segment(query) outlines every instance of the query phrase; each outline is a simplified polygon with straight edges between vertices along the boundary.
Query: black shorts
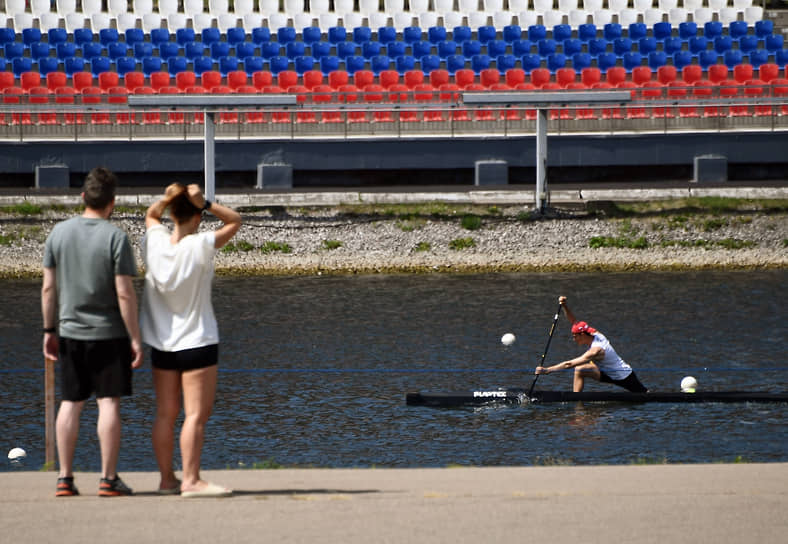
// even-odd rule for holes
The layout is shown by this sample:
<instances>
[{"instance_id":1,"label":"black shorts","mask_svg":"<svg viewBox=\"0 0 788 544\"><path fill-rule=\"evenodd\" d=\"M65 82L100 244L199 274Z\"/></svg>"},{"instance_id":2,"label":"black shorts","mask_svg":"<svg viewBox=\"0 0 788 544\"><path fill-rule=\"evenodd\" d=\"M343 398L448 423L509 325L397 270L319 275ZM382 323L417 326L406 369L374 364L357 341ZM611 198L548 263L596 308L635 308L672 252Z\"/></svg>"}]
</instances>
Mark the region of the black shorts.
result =
<instances>
[{"instance_id":1,"label":"black shorts","mask_svg":"<svg viewBox=\"0 0 788 544\"><path fill-rule=\"evenodd\" d=\"M648 391L646 387L641 383L633 371L625 378L621 380L617 380L613 379L602 371L600 371L600 382L615 384L632 392L640 393L644 393Z\"/></svg>"},{"instance_id":2,"label":"black shorts","mask_svg":"<svg viewBox=\"0 0 788 544\"><path fill-rule=\"evenodd\" d=\"M59 342L59 364L61 379L61 396L63 400L78 402L86 400L94 393L97 398L130 396L132 392L132 371L131 364L133 359L130 340L125 338L91 341L78 340L60 337Z\"/></svg>"},{"instance_id":3,"label":"black shorts","mask_svg":"<svg viewBox=\"0 0 788 544\"><path fill-rule=\"evenodd\" d=\"M151 358L153 367L163 370L188 371L209 367L218 364L218 345L215 344L206 346L178 351L172 352L165 352L152 347Z\"/></svg>"}]
</instances>

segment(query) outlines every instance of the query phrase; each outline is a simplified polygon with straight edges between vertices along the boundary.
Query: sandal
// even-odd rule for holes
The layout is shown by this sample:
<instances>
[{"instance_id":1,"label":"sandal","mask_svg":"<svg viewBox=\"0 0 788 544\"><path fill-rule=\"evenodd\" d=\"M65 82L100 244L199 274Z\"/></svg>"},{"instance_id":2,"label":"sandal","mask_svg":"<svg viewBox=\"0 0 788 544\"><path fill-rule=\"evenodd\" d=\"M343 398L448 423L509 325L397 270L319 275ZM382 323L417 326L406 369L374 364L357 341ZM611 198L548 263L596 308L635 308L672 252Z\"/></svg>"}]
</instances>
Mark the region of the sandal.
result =
<instances>
[{"instance_id":1,"label":"sandal","mask_svg":"<svg viewBox=\"0 0 788 544\"><path fill-rule=\"evenodd\" d=\"M57 497L75 496L79 495L79 491L74 484L74 477L62 477L57 480L56 494L54 495Z\"/></svg>"},{"instance_id":2,"label":"sandal","mask_svg":"<svg viewBox=\"0 0 788 544\"><path fill-rule=\"evenodd\" d=\"M116 475L115 479L102 478L100 481L100 485L98 493L98 496L104 497L125 496L133 495L133 491Z\"/></svg>"}]
</instances>

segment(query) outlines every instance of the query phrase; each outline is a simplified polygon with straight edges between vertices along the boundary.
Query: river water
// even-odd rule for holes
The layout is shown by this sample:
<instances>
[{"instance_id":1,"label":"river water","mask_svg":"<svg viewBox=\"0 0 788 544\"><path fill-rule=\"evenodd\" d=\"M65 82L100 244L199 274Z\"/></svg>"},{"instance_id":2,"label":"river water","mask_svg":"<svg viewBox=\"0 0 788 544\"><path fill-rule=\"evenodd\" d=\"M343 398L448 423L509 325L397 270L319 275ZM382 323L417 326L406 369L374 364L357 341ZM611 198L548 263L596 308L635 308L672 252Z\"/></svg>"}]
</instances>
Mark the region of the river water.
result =
<instances>
[{"instance_id":1,"label":"river water","mask_svg":"<svg viewBox=\"0 0 788 544\"><path fill-rule=\"evenodd\" d=\"M343 467L426 467L451 465L612 464L655 462L788 461L788 404L567 404L445 409L405 406L406 391L436 391L505 386L527 387L544 350L559 294L566 294L576 315L602 331L650 389L675 391L686 374L696 376L702 389L788 392L786 271L630 273L364 276L360 277L216 278L213 296L222 335L218 400L208 427L202 461L207 470L277 463L290 466ZM0 448L24 447L29 456L20 464L2 460L0 470L38 470L44 463L44 400L40 326L39 281L0 281L3 302L0 306ZM122 403L124 426L119 470L157 470L149 441L154 402L149 361L135 376L135 395ZM100 470L93 401L84 410L75 463L77 470ZM562 316L546 359L551 364L580 353ZM539 377L538 389L571 389L571 372ZM499 338L508 331L518 336L513 346L503 347ZM591 382L586 390L612 388Z\"/></svg>"}]
</instances>

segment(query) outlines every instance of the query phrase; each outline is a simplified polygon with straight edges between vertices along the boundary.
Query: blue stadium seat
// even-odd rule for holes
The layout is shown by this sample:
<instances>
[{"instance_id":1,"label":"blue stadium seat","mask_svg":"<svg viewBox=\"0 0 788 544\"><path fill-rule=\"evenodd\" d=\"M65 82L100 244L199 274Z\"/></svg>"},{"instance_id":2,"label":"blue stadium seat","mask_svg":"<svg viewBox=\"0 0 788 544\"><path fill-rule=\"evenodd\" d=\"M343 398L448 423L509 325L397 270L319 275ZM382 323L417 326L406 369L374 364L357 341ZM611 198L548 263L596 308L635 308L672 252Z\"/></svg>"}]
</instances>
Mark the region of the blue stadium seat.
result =
<instances>
[{"instance_id":1,"label":"blue stadium seat","mask_svg":"<svg viewBox=\"0 0 788 544\"><path fill-rule=\"evenodd\" d=\"M502 34L502 38L507 42L511 43L522 38L522 28L518 25L508 25L503 28Z\"/></svg>"},{"instance_id":2,"label":"blue stadium seat","mask_svg":"<svg viewBox=\"0 0 788 544\"><path fill-rule=\"evenodd\" d=\"M677 37L671 37L664 40L662 50L668 55L673 55L677 51L681 51L683 44L681 38Z\"/></svg>"},{"instance_id":3,"label":"blue stadium seat","mask_svg":"<svg viewBox=\"0 0 788 544\"><path fill-rule=\"evenodd\" d=\"M16 36L15 32L13 28L4 27L0 27L0 45L4 45L8 43L12 43L16 41Z\"/></svg>"},{"instance_id":4,"label":"blue stadium seat","mask_svg":"<svg viewBox=\"0 0 788 544\"><path fill-rule=\"evenodd\" d=\"M689 51L694 55L698 55L702 51L707 50L708 46L708 39L704 36L696 36L689 39Z\"/></svg>"},{"instance_id":5,"label":"blue stadium seat","mask_svg":"<svg viewBox=\"0 0 788 544\"><path fill-rule=\"evenodd\" d=\"M547 67L551 72L555 72L557 70L566 66L567 62L567 57L562 53L553 53L547 56Z\"/></svg>"},{"instance_id":6,"label":"blue stadium seat","mask_svg":"<svg viewBox=\"0 0 788 544\"><path fill-rule=\"evenodd\" d=\"M165 28L155 28L150 30L150 40L154 47L158 47L162 44L171 42L171 36L169 30ZM129 30L139 30L137 29L128 29L126 32L126 42L129 43ZM144 42L144 33L142 39Z\"/></svg>"},{"instance_id":7,"label":"blue stadium seat","mask_svg":"<svg viewBox=\"0 0 788 544\"><path fill-rule=\"evenodd\" d=\"M393 41L386 44L386 53L390 58L394 59L402 55L406 54L406 43L399 41Z\"/></svg>"},{"instance_id":8,"label":"blue stadium seat","mask_svg":"<svg viewBox=\"0 0 788 544\"><path fill-rule=\"evenodd\" d=\"M447 31L445 27L441 26L432 26L428 28L428 39L431 43L436 44L447 40Z\"/></svg>"},{"instance_id":9,"label":"blue stadium seat","mask_svg":"<svg viewBox=\"0 0 788 544\"><path fill-rule=\"evenodd\" d=\"M397 30L393 27L379 27L377 34L377 39L381 44L387 45L393 42L397 42Z\"/></svg>"},{"instance_id":10,"label":"blue stadium seat","mask_svg":"<svg viewBox=\"0 0 788 544\"><path fill-rule=\"evenodd\" d=\"M207 56L201 56L194 58L192 62L193 66L193 70L199 77L203 72L212 71L214 62L213 59Z\"/></svg>"},{"instance_id":11,"label":"blue stadium seat","mask_svg":"<svg viewBox=\"0 0 788 544\"><path fill-rule=\"evenodd\" d=\"M218 59L219 68L219 72L224 76L231 72L238 71L239 69L239 59L234 56L225 56Z\"/></svg>"},{"instance_id":12,"label":"blue stadium seat","mask_svg":"<svg viewBox=\"0 0 788 544\"><path fill-rule=\"evenodd\" d=\"M134 57L141 61L144 58L153 56L153 47L151 43L147 42L142 42L138 43L135 43L133 47Z\"/></svg>"},{"instance_id":13,"label":"blue stadium seat","mask_svg":"<svg viewBox=\"0 0 788 544\"><path fill-rule=\"evenodd\" d=\"M29 45L30 56L34 61L38 61L39 59L49 57L51 49L48 43L42 42L37 42ZM101 48L100 44L96 44L100 48Z\"/></svg>"},{"instance_id":14,"label":"blue stadium seat","mask_svg":"<svg viewBox=\"0 0 788 544\"><path fill-rule=\"evenodd\" d=\"M409 55L403 55L395 59L395 69L402 75L406 72L415 69L415 58Z\"/></svg>"},{"instance_id":15,"label":"blue stadium seat","mask_svg":"<svg viewBox=\"0 0 788 544\"><path fill-rule=\"evenodd\" d=\"M537 42L537 50L540 56L545 57L551 54L554 54L557 50L557 42L551 39L542 39Z\"/></svg>"},{"instance_id":16,"label":"blue stadium seat","mask_svg":"<svg viewBox=\"0 0 788 544\"><path fill-rule=\"evenodd\" d=\"M354 27L352 34L352 38L355 43L361 45L370 42L372 39L372 32L370 28L365 26Z\"/></svg>"},{"instance_id":17,"label":"blue stadium seat","mask_svg":"<svg viewBox=\"0 0 788 544\"><path fill-rule=\"evenodd\" d=\"M69 57L64 60L64 70L69 77L73 76L74 73L84 71L84 60L80 57Z\"/></svg>"},{"instance_id":18,"label":"blue stadium seat","mask_svg":"<svg viewBox=\"0 0 788 544\"><path fill-rule=\"evenodd\" d=\"M534 53L529 53L531 54L526 54L521 57L521 68L528 73L532 70L541 67L541 58L538 54Z\"/></svg>"},{"instance_id":19,"label":"blue stadium seat","mask_svg":"<svg viewBox=\"0 0 788 544\"><path fill-rule=\"evenodd\" d=\"M691 52L687 50L682 50L674 53L673 58L673 64L679 71L684 67L692 64L693 60L693 56Z\"/></svg>"},{"instance_id":20,"label":"blue stadium seat","mask_svg":"<svg viewBox=\"0 0 788 544\"><path fill-rule=\"evenodd\" d=\"M583 42L576 38L572 38L570 39L564 40L563 44L562 51L568 58L578 53L582 52L583 48Z\"/></svg>"},{"instance_id":21,"label":"blue stadium seat","mask_svg":"<svg viewBox=\"0 0 788 544\"><path fill-rule=\"evenodd\" d=\"M206 52L206 48L202 43L198 42L187 42L184 47L184 54L187 59L192 60L197 57L204 56Z\"/></svg>"},{"instance_id":22,"label":"blue stadium seat","mask_svg":"<svg viewBox=\"0 0 788 544\"><path fill-rule=\"evenodd\" d=\"M304 56L306 51L306 47L304 42L293 41L291 42L287 42L285 46L285 54L288 58L292 60L299 56Z\"/></svg>"},{"instance_id":23,"label":"blue stadium seat","mask_svg":"<svg viewBox=\"0 0 788 544\"><path fill-rule=\"evenodd\" d=\"M632 40L629 38L622 37L614 40L613 43L613 52L618 56L622 56L626 53L632 51Z\"/></svg>"},{"instance_id":24,"label":"blue stadium seat","mask_svg":"<svg viewBox=\"0 0 788 544\"><path fill-rule=\"evenodd\" d=\"M250 42L242 42L235 45L234 52L236 57L240 59L256 55L256 48L254 44Z\"/></svg>"},{"instance_id":25,"label":"blue stadium seat","mask_svg":"<svg viewBox=\"0 0 788 544\"><path fill-rule=\"evenodd\" d=\"M653 51L648 54L648 64L651 69L655 72L662 66L668 64L667 55L665 51Z\"/></svg>"},{"instance_id":26,"label":"blue stadium seat","mask_svg":"<svg viewBox=\"0 0 788 544\"><path fill-rule=\"evenodd\" d=\"M301 32L301 36L305 44L310 45L319 42L323 37L323 33L320 29L320 27L314 26L306 26ZM227 38L230 38L229 32L228 30Z\"/></svg>"},{"instance_id":27,"label":"blue stadium seat","mask_svg":"<svg viewBox=\"0 0 788 544\"><path fill-rule=\"evenodd\" d=\"M215 43L218 43L222 41L221 32L218 28L214 27L207 27L202 29L201 34L201 42L206 46L210 46Z\"/></svg>"},{"instance_id":28,"label":"blue stadium seat","mask_svg":"<svg viewBox=\"0 0 788 544\"><path fill-rule=\"evenodd\" d=\"M362 54L366 59L370 59L381 54L383 50L383 45L376 41L368 41L370 42L363 43L361 48L362 50Z\"/></svg>"},{"instance_id":29,"label":"blue stadium seat","mask_svg":"<svg viewBox=\"0 0 788 544\"><path fill-rule=\"evenodd\" d=\"M349 56L355 56L357 47L353 42L341 42L336 45L336 52L337 56L343 59Z\"/></svg>"},{"instance_id":30,"label":"blue stadium seat","mask_svg":"<svg viewBox=\"0 0 788 544\"><path fill-rule=\"evenodd\" d=\"M259 71L263 71L264 67L264 61L262 57L256 56L248 56L243 59L243 68L247 75L251 77L254 73Z\"/></svg>"},{"instance_id":31,"label":"blue stadium seat","mask_svg":"<svg viewBox=\"0 0 788 544\"><path fill-rule=\"evenodd\" d=\"M500 71L498 72L504 73L508 70L516 67L517 61L517 57L511 54L503 54L496 57L495 62L495 67Z\"/></svg>"},{"instance_id":32,"label":"blue stadium seat","mask_svg":"<svg viewBox=\"0 0 788 544\"><path fill-rule=\"evenodd\" d=\"M345 69L348 73L352 75L357 71L365 69L366 61L363 56L357 55L352 56L345 57Z\"/></svg>"},{"instance_id":33,"label":"blue stadium seat","mask_svg":"<svg viewBox=\"0 0 788 544\"><path fill-rule=\"evenodd\" d=\"M706 71L710 65L716 64L719 56L717 52L713 50L703 50L698 55L698 64Z\"/></svg>"},{"instance_id":34,"label":"blue stadium seat","mask_svg":"<svg viewBox=\"0 0 788 544\"><path fill-rule=\"evenodd\" d=\"M780 66L784 66L788 65L788 49L783 49L775 52L775 63Z\"/></svg>"},{"instance_id":35,"label":"blue stadium seat","mask_svg":"<svg viewBox=\"0 0 788 544\"><path fill-rule=\"evenodd\" d=\"M269 59L273 57L280 56L281 52L281 45L277 42L265 42L261 44L261 56L266 59Z\"/></svg>"},{"instance_id":36,"label":"blue stadium seat","mask_svg":"<svg viewBox=\"0 0 788 544\"><path fill-rule=\"evenodd\" d=\"M58 44L55 50L57 58L63 60L67 58L76 56L76 42L65 42ZM5 53L6 58L12 58L15 56L22 56L20 55L14 55L9 52L9 46L7 43ZM23 47L22 44L17 44L21 47Z\"/></svg>"},{"instance_id":37,"label":"blue stadium seat","mask_svg":"<svg viewBox=\"0 0 788 544\"><path fill-rule=\"evenodd\" d=\"M145 34L143 30L138 28L129 28L124 33L125 37L125 41L128 46L132 47L136 43L140 43L145 41ZM158 45L152 38L151 42ZM166 29L155 29L158 30L165 30L167 33ZM151 33L151 38L153 37L153 33Z\"/></svg>"},{"instance_id":38,"label":"blue stadium seat","mask_svg":"<svg viewBox=\"0 0 788 544\"><path fill-rule=\"evenodd\" d=\"M719 36L714 39L714 49L719 55L724 54L725 51L732 49L733 43L731 36Z\"/></svg>"},{"instance_id":39,"label":"blue stadium seat","mask_svg":"<svg viewBox=\"0 0 788 544\"><path fill-rule=\"evenodd\" d=\"M28 57L16 57L12 59L12 70L15 76L19 78L23 72L32 72L32 59ZM82 63L82 58L70 57L68 59L75 59Z\"/></svg>"},{"instance_id":40,"label":"blue stadium seat","mask_svg":"<svg viewBox=\"0 0 788 544\"><path fill-rule=\"evenodd\" d=\"M612 41L623 36L622 26L618 23L608 23L604 25L603 32L603 37L609 41Z\"/></svg>"},{"instance_id":41,"label":"blue stadium seat","mask_svg":"<svg viewBox=\"0 0 788 544\"><path fill-rule=\"evenodd\" d=\"M31 45L33 43L37 43L41 42L42 38L42 34L40 28L24 28L22 31L22 43L27 46Z\"/></svg>"},{"instance_id":42,"label":"blue stadium seat","mask_svg":"<svg viewBox=\"0 0 788 544\"><path fill-rule=\"evenodd\" d=\"M106 47L109 43L118 42L119 40L119 33L117 29L113 28L104 28L99 30L99 41L102 45Z\"/></svg>"},{"instance_id":43,"label":"blue stadium seat","mask_svg":"<svg viewBox=\"0 0 788 544\"><path fill-rule=\"evenodd\" d=\"M175 76L181 72L187 71L187 61L186 57L178 56L175 56L167 58L167 70L171 76Z\"/></svg>"},{"instance_id":44,"label":"blue stadium seat","mask_svg":"<svg viewBox=\"0 0 788 544\"><path fill-rule=\"evenodd\" d=\"M506 54L507 48L507 42L500 40L490 40L487 44L487 54L492 57L497 57Z\"/></svg>"},{"instance_id":45,"label":"blue stadium seat","mask_svg":"<svg viewBox=\"0 0 788 544\"><path fill-rule=\"evenodd\" d=\"M481 43L477 40L468 40L462 43L462 52L466 59L469 59L475 55L481 54Z\"/></svg>"},{"instance_id":46,"label":"blue stadium seat","mask_svg":"<svg viewBox=\"0 0 788 544\"><path fill-rule=\"evenodd\" d=\"M342 43L347 41L347 31L344 27L338 26L328 28L328 41L333 44L337 44Z\"/></svg>"},{"instance_id":47,"label":"blue stadium seat","mask_svg":"<svg viewBox=\"0 0 788 544\"><path fill-rule=\"evenodd\" d=\"M375 75L379 75L382 71L390 69L391 63L391 58L386 55L382 54L374 56L369 59L370 63L370 67Z\"/></svg>"},{"instance_id":48,"label":"blue stadium seat","mask_svg":"<svg viewBox=\"0 0 788 544\"><path fill-rule=\"evenodd\" d=\"M645 37L640 39L638 43L638 50L642 55L646 56L650 53L657 50L657 40L653 37Z\"/></svg>"},{"instance_id":49,"label":"blue stadium seat","mask_svg":"<svg viewBox=\"0 0 788 544\"><path fill-rule=\"evenodd\" d=\"M94 35L90 28L76 28L73 32L74 41L73 42L75 45L80 46L85 43L93 41Z\"/></svg>"},{"instance_id":50,"label":"blue stadium seat","mask_svg":"<svg viewBox=\"0 0 788 544\"><path fill-rule=\"evenodd\" d=\"M652 33L653 37L657 40L663 40L671 36L672 36L672 26L670 22L665 21L661 21L654 24L652 28Z\"/></svg>"},{"instance_id":51,"label":"blue stadium seat","mask_svg":"<svg viewBox=\"0 0 788 544\"><path fill-rule=\"evenodd\" d=\"M728 35L734 39L738 39L748 34L748 23L745 21L740 21L732 21L729 25Z\"/></svg>"},{"instance_id":52,"label":"blue stadium seat","mask_svg":"<svg viewBox=\"0 0 788 544\"><path fill-rule=\"evenodd\" d=\"M246 42L246 38L247 38L245 29L241 27L232 27L227 29L226 34L226 41L232 46L237 46L238 44ZM304 39L306 42L306 31L304 34ZM151 31L151 38L153 35L153 31ZM304 29L305 31L308 29ZM318 31L319 34L319 28Z\"/></svg>"},{"instance_id":53,"label":"blue stadium seat","mask_svg":"<svg viewBox=\"0 0 788 544\"><path fill-rule=\"evenodd\" d=\"M107 57L95 57L90 60L90 69L93 75L97 77L100 73L110 71L111 67L111 60Z\"/></svg>"},{"instance_id":54,"label":"blue stadium seat","mask_svg":"<svg viewBox=\"0 0 788 544\"><path fill-rule=\"evenodd\" d=\"M271 41L271 36L270 29L263 27L254 27L251 32L251 40L254 44L259 46L263 44Z\"/></svg>"},{"instance_id":55,"label":"blue stadium seat","mask_svg":"<svg viewBox=\"0 0 788 544\"><path fill-rule=\"evenodd\" d=\"M679 36L683 41L687 41L691 38L697 36L697 23L692 21L687 21L679 23Z\"/></svg>"},{"instance_id":56,"label":"blue stadium seat","mask_svg":"<svg viewBox=\"0 0 788 544\"><path fill-rule=\"evenodd\" d=\"M608 69L617 65L618 57L612 52L605 52L607 53L602 53L597 56L597 66L602 72L606 72Z\"/></svg>"},{"instance_id":57,"label":"blue stadium seat","mask_svg":"<svg viewBox=\"0 0 788 544\"><path fill-rule=\"evenodd\" d=\"M104 47L99 43L95 42L90 42L92 43L87 43L82 46L82 57L87 60L91 60L95 57L99 57L103 56L104 51Z\"/></svg>"},{"instance_id":58,"label":"blue stadium seat","mask_svg":"<svg viewBox=\"0 0 788 544\"><path fill-rule=\"evenodd\" d=\"M639 52L633 51L622 54L622 61L623 65L627 72L631 72L634 67L641 66L643 58Z\"/></svg>"},{"instance_id":59,"label":"blue stadium seat","mask_svg":"<svg viewBox=\"0 0 788 544\"><path fill-rule=\"evenodd\" d=\"M277 41L281 44L285 44L296 41L297 36L296 29L292 27L282 27L277 30Z\"/></svg>"},{"instance_id":60,"label":"blue stadium seat","mask_svg":"<svg viewBox=\"0 0 788 544\"><path fill-rule=\"evenodd\" d=\"M592 66L592 58L590 54L585 52L580 52L572 55L572 66L576 72L580 73L582 69Z\"/></svg>"},{"instance_id":61,"label":"blue stadium seat","mask_svg":"<svg viewBox=\"0 0 788 544\"><path fill-rule=\"evenodd\" d=\"M486 43L497 38L497 29L493 26L480 26L477 30L477 35L476 39L482 43Z\"/></svg>"},{"instance_id":62,"label":"blue stadium seat","mask_svg":"<svg viewBox=\"0 0 788 544\"><path fill-rule=\"evenodd\" d=\"M47 41L50 47L54 48L58 43L64 42L68 40L68 32L63 28L50 28L47 33L48 38ZM4 43L0 37L0 44Z\"/></svg>"},{"instance_id":63,"label":"blue stadium seat","mask_svg":"<svg viewBox=\"0 0 788 544\"><path fill-rule=\"evenodd\" d=\"M589 41L588 44L588 51L592 56L596 56L607 52L607 48L610 42L604 38L597 38Z\"/></svg>"},{"instance_id":64,"label":"blue stadium seat","mask_svg":"<svg viewBox=\"0 0 788 544\"><path fill-rule=\"evenodd\" d=\"M286 56L275 56L268 59L269 70L272 74L276 75L283 71L288 70L290 61Z\"/></svg>"},{"instance_id":65,"label":"blue stadium seat","mask_svg":"<svg viewBox=\"0 0 788 544\"><path fill-rule=\"evenodd\" d=\"M339 70L340 59L336 56L325 56L320 59L320 69L322 73L326 76L331 72Z\"/></svg>"},{"instance_id":66,"label":"blue stadium seat","mask_svg":"<svg viewBox=\"0 0 788 544\"><path fill-rule=\"evenodd\" d=\"M158 56L164 59L167 59L171 57L177 57L180 52L180 48L177 43L173 42L163 42L158 45Z\"/></svg>"},{"instance_id":67,"label":"blue stadium seat","mask_svg":"<svg viewBox=\"0 0 788 544\"><path fill-rule=\"evenodd\" d=\"M162 59L159 57L151 57L145 57L141 59L142 63L142 70L145 75L149 77L151 73L161 71L162 65Z\"/></svg>"},{"instance_id":68,"label":"blue stadium seat","mask_svg":"<svg viewBox=\"0 0 788 544\"><path fill-rule=\"evenodd\" d=\"M769 52L764 49L757 49L757 50L750 52L748 56L749 62L753 67L753 68L757 69L760 65L768 63L769 59Z\"/></svg>"},{"instance_id":69,"label":"blue stadium seat","mask_svg":"<svg viewBox=\"0 0 788 544\"><path fill-rule=\"evenodd\" d=\"M528 28L527 38L533 42L547 38L547 31L545 25L530 25Z\"/></svg>"},{"instance_id":70,"label":"blue stadium seat","mask_svg":"<svg viewBox=\"0 0 788 544\"><path fill-rule=\"evenodd\" d=\"M441 59L436 55L425 55L420 58L419 63L422 71L426 75L433 71L441 68Z\"/></svg>"},{"instance_id":71,"label":"blue stadium seat","mask_svg":"<svg viewBox=\"0 0 788 544\"><path fill-rule=\"evenodd\" d=\"M422 32L421 28L417 26L411 26L403 29L402 33L403 39L406 43L410 44L421 40Z\"/></svg>"},{"instance_id":72,"label":"blue stadium seat","mask_svg":"<svg viewBox=\"0 0 788 544\"><path fill-rule=\"evenodd\" d=\"M38 60L38 70L42 77L45 77L48 73L53 72L59 71L59 60L54 57L45 57Z\"/></svg>"},{"instance_id":73,"label":"blue stadium seat","mask_svg":"<svg viewBox=\"0 0 788 544\"><path fill-rule=\"evenodd\" d=\"M597 28L595 24L591 23L585 23L578 26L578 39L584 42L587 42L597 37Z\"/></svg>"},{"instance_id":74,"label":"blue stadium seat","mask_svg":"<svg viewBox=\"0 0 788 544\"><path fill-rule=\"evenodd\" d=\"M743 55L741 50L732 49L727 51L723 55L723 62L731 71L734 67L743 63Z\"/></svg>"},{"instance_id":75,"label":"blue stadium seat","mask_svg":"<svg viewBox=\"0 0 788 544\"><path fill-rule=\"evenodd\" d=\"M452 40L445 40L437 43L437 54L442 58L446 58L453 55L457 54L458 47L457 43Z\"/></svg>"},{"instance_id":76,"label":"blue stadium seat","mask_svg":"<svg viewBox=\"0 0 788 544\"><path fill-rule=\"evenodd\" d=\"M458 54L447 56L446 61L446 67L450 74L454 74L458 70L465 69L465 59L464 55Z\"/></svg>"},{"instance_id":77,"label":"blue stadium seat","mask_svg":"<svg viewBox=\"0 0 788 544\"><path fill-rule=\"evenodd\" d=\"M783 49L784 43L784 38L782 34L773 34L765 37L765 49L770 52L775 52Z\"/></svg>"},{"instance_id":78,"label":"blue stadium seat","mask_svg":"<svg viewBox=\"0 0 788 544\"><path fill-rule=\"evenodd\" d=\"M766 20L756 21L754 25L755 35L762 39L769 35L773 34L773 27L774 29L773 21L764 19Z\"/></svg>"},{"instance_id":79,"label":"blue stadium seat","mask_svg":"<svg viewBox=\"0 0 788 544\"><path fill-rule=\"evenodd\" d=\"M295 70L299 75L303 75L305 72L310 71L314 69L316 63L316 59L308 54L303 56L299 56L294 59L294 64Z\"/></svg>"},{"instance_id":80,"label":"blue stadium seat","mask_svg":"<svg viewBox=\"0 0 788 544\"><path fill-rule=\"evenodd\" d=\"M452 39L461 45L465 41L472 39L472 31L470 27L465 25L462 25L453 27L452 35Z\"/></svg>"},{"instance_id":81,"label":"blue stadium seat","mask_svg":"<svg viewBox=\"0 0 788 544\"><path fill-rule=\"evenodd\" d=\"M723 24L719 21L707 21L704 25L704 34L708 39L712 40L717 37L722 35L723 29Z\"/></svg>"},{"instance_id":82,"label":"blue stadium seat","mask_svg":"<svg viewBox=\"0 0 788 544\"><path fill-rule=\"evenodd\" d=\"M325 56L331 55L332 46L329 42L325 41L318 41L311 44L309 48L309 54L314 57L319 61L319 59Z\"/></svg>"},{"instance_id":83,"label":"blue stadium seat","mask_svg":"<svg viewBox=\"0 0 788 544\"><path fill-rule=\"evenodd\" d=\"M572 27L567 24L558 24L553 27L552 32L552 39L558 42L563 42L563 41L572 37Z\"/></svg>"},{"instance_id":84,"label":"blue stadium seat","mask_svg":"<svg viewBox=\"0 0 788 544\"><path fill-rule=\"evenodd\" d=\"M471 58L471 64L470 68L478 75L481 71L486 69L490 67L491 63L491 59L488 55L481 54L475 55Z\"/></svg>"},{"instance_id":85,"label":"blue stadium seat","mask_svg":"<svg viewBox=\"0 0 788 544\"><path fill-rule=\"evenodd\" d=\"M524 55L532 53L533 44L530 40L524 39L520 39L512 41L512 53L516 56L520 57Z\"/></svg>"},{"instance_id":86,"label":"blue stadium seat","mask_svg":"<svg viewBox=\"0 0 788 544\"><path fill-rule=\"evenodd\" d=\"M134 57L124 56L115 59L115 70L121 78L127 73L136 71L137 61Z\"/></svg>"},{"instance_id":87,"label":"blue stadium seat","mask_svg":"<svg viewBox=\"0 0 788 544\"><path fill-rule=\"evenodd\" d=\"M647 28L645 24L641 22L634 22L636 23L631 23L628 27L627 37L634 42L643 38L647 36Z\"/></svg>"}]
</instances>

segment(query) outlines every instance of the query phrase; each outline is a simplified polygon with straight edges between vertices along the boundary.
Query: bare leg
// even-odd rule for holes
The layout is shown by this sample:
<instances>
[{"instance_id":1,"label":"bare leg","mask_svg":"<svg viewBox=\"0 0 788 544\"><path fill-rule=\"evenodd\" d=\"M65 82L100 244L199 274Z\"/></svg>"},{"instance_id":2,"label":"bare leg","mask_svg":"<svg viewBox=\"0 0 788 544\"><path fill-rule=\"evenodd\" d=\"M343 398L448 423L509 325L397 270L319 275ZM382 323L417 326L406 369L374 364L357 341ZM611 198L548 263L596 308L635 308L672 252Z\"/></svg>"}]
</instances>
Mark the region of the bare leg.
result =
<instances>
[{"instance_id":1,"label":"bare leg","mask_svg":"<svg viewBox=\"0 0 788 544\"><path fill-rule=\"evenodd\" d=\"M585 378L591 378L599 381L601 375L597 366L593 363L588 363L575 368L573 386L573 392L583 392Z\"/></svg>"},{"instance_id":2,"label":"bare leg","mask_svg":"<svg viewBox=\"0 0 788 544\"><path fill-rule=\"evenodd\" d=\"M185 417L180 437L180 444L183 462L183 476L182 491L195 491L204 487L208 484L200 480L200 467L201 451L204 440L204 428L212 412L214 402L217 379L217 364L209 367L185 372L182 375Z\"/></svg>"},{"instance_id":3,"label":"bare leg","mask_svg":"<svg viewBox=\"0 0 788 544\"><path fill-rule=\"evenodd\" d=\"M79 429L79 421L81 412L84 405L84 401L74 402L65 400L61 402L56 421L56 438L59 462L59 477L73 477L73 462L75 450Z\"/></svg>"},{"instance_id":4,"label":"bare leg","mask_svg":"<svg viewBox=\"0 0 788 544\"><path fill-rule=\"evenodd\" d=\"M97 398L97 403L99 412L97 426L97 432L101 449L102 469L102 478L113 479L117 476L116 472L120 446L121 430L120 407L120 398L116 397Z\"/></svg>"},{"instance_id":5,"label":"bare leg","mask_svg":"<svg viewBox=\"0 0 788 544\"><path fill-rule=\"evenodd\" d=\"M156 398L156 413L153 426L152 435L153 447L160 473L160 489L171 489L178 484L173 468L174 438L174 430L175 422L181 408L181 372L172 370L164 370L153 368L153 376Z\"/></svg>"}]
</instances>

